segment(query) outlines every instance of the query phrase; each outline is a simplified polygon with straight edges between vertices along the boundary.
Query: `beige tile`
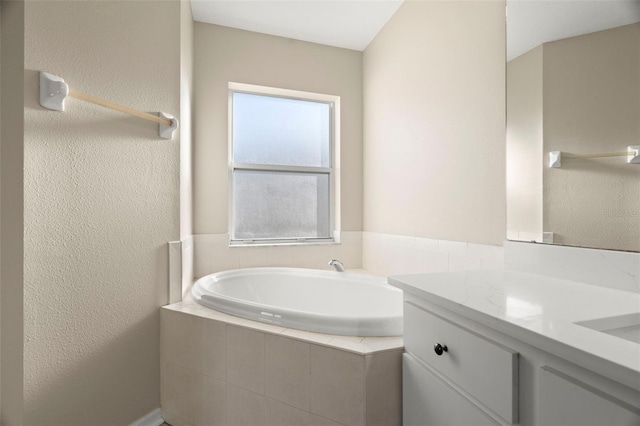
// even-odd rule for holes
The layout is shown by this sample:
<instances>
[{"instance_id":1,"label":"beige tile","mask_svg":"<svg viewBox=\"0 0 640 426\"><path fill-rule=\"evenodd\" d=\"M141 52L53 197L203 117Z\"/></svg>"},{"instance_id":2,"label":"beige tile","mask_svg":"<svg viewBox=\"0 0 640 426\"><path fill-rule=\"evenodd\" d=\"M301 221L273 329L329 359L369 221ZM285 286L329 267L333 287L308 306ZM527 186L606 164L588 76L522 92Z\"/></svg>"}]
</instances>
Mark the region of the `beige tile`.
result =
<instances>
[{"instance_id":1,"label":"beige tile","mask_svg":"<svg viewBox=\"0 0 640 426\"><path fill-rule=\"evenodd\" d=\"M222 239L214 244L213 251L213 255L211 263L212 272L216 272L235 269L238 269L239 265L239 255L238 248L229 248L227 239Z\"/></svg>"},{"instance_id":2,"label":"beige tile","mask_svg":"<svg viewBox=\"0 0 640 426\"><path fill-rule=\"evenodd\" d=\"M182 298L181 296L182 284L182 245L181 241L172 241L168 243L169 249L169 303L179 302Z\"/></svg>"},{"instance_id":3,"label":"beige tile","mask_svg":"<svg viewBox=\"0 0 640 426\"><path fill-rule=\"evenodd\" d=\"M481 269L504 269L504 261L500 260L490 259L480 259L481 265Z\"/></svg>"},{"instance_id":4,"label":"beige tile","mask_svg":"<svg viewBox=\"0 0 640 426\"><path fill-rule=\"evenodd\" d=\"M267 265L271 267L293 267L293 258L294 246L268 246L267 249Z\"/></svg>"},{"instance_id":5,"label":"beige tile","mask_svg":"<svg viewBox=\"0 0 640 426\"><path fill-rule=\"evenodd\" d=\"M310 332L302 330L294 329L287 329L281 333L283 334L281 335L291 337L308 342L327 344L332 340L332 335Z\"/></svg>"},{"instance_id":6,"label":"beige tile","mask_svg":"<svg viewBox=\"0 0 640 426\"><path fill-rule=\"evenodd\" d=\"M304 410L309 410L309 344L292 339L277 336L265 335L265 350L265 396Z\"/></svg>"},{"instance_id":7,"label":"beige tile","mask_svg":"<svg viewBox=\"0 0 640 426\"><path fill-rule=\"evenodd\" d=\"M441 252L447 253L458 256L467 256L468 244L467 242L458 241L442 240L438 240L438 250Z\"/></svg>"},{"instance_id":8,"label":"beige tile","mask_svg":"<svg viewBox=\"0 0 640 426\"><path fill-rule=\"evenodd\" d=\"M161 359L166 362L172 362L187 367L193 367L197 361L198 353L197 354L196 342L200 339L201 331L197 327L197 318L184 312L165 309L161 311Z\"/></svg>"},{"instance_id":9,"label":"beige tile","mask_svg":"<svg viewBox=\"0 0 640 426\"><path fill-rule=\"evenodd\" d=\"M194 250L193 235L182 240L182 252L181 256L182 272L182 279L181 292L184 301L186 296L191 296L190 291L194 278Z\"/></svg>"},{"instance_id":10,"label":"beige tile","mask_svg":"<svg viewBox=\"0 0 640 426\"><path fill-rule=\"evenodd\" d=\"M366 426L401 426L402 422L402 350L397 350L365 356L365 383L366 405Z\"/></svg>"},{"instance_id":11,"label":"beige tile","mask_svg":"<svg viewBox=\"0 0 640 426\"><path fill-rule=\"evenodd\" d=\"M309 412L269 399L266 399L265 424L267 426L309 426Z\"/></svg>"},{"instance_id":12,"label":"beige tile","mask_svg":"<svg viewBox=\"0 0 640 426\"><path fill-rule=\"evenodd\" d=\"M198 393L198 402L196 407L195 420L195 426L226 426L228 423L226 413L226 385L223 381L216 380L206 376L202 376Z\"/></svg>"},{"instance_id":13,"label":"beige tile","mask_svg":"<svg viewBox=\"0 0 640 426\"><path fill-rule=\"evenodd\" d=\"M445 272L449 272L449 254L445 253L438 252L432 251L424 251L424 272L428 273Z\"/></svg>"},{"instance_id":14,"label":"beige tile","mask_svg":"<svg viewBox=\"0 0 640 426\"><path fill-rule=\"evenodd\" d=\"M238 263L240 268L248 268L263 267L267 266L267 247L244 247L233 249L238 251Z\"/></svg>"},{"instance_id":15,"label":"beige tile","mask_svg":"<svg viewBox=\"0 0 640 426\"><path fill-rule=\"evenodd\" d=\"M265 337L264 333L248 329L240 326L228 325L226 334L227 352L227 382L259 394L264 396L265 356Z\"/></svg>"},{"instance_id":16,"label":"beige tile","mask_svg":"<svg viewBox=\"0 0 640 426\"><path fill-rule=\"evenodd\" d=\"M329 343L328 346L334 347L339 349L361 355L365 353L365 347L363 343L346 340L337 339L333 338Z\"/></svg>"},{"instance_id":17,"label":"beige tile","mask_svg":"<svg viewBox=\"0 0 640 426\"><path fill-rule=\"evenodd\" d=\"M280 334L286 330L286 328L279 326L271 324L265 323L258 321L248 320L242 324L243 327L265 332L272 334Z\"/></svg>"},{"instance_id":18,"label":"beige tile","mask_svg":"<svg viewBox=\"0 0 640 426\"><path fill-rule=\"evenodd\" d=\"M213 254L213 246L208 242L197 240L195 240L193 252L194 254L193 270L194 278L199 278L208 274L212 273L212 265L211 261Z\"/></svg>"},{"instance_id":19,"label":"beige tile","mask_svg":"<svg viewBox=\"0 0 640 426\"><path fill-rule=\"evenodd\" d=\"M358 336L339 336L335 335L329 343L329 345L343 350L359 354L364 354L364 337Z\"/></svg>"},{"instance_id":20,"label":"beige tile","mask_svg":"<svg viewBox=\"0 0 640 426\"><path fill-rule=\"evenodd\" d=\"M232 385L227 384L227 421L229 426L263 426L265 423L265 397Z\"/></svg>"},{"instance_id":21,"label":"beige tile","mask_svg":"<svg viewBox=\"0 0 640 426\"><path fill-rule=\"evenodd\" d=\"M172 413L163 410L162 415L166 423L172 426L195 426L191 424L186 422L181 419L180 419Z\"/></svg>"},{"instance_id":22,"label":"beige tile","mask_svg":"<svg viewBox=\"0 0 640 426\"><path fill-rule=\"evenodd\" d=\"M293 266L297 268L301 268L327 270L332 270L334 269L327 264L332 259L340 258L339 252L342 247L339 245L327 244L325 245L296 246L293 255Z\"/></svg>"},{"instance_id":23,"label":"beige tile","mask_svg":"<svg viewBox=\"0 0 640 426\"><path fill-rule=\"evenodd\" d=\"M196 358L198 362L196 365L198 371L206 375L221 381L225 381L226 361L226 326L222 323L203 318L197 318L198 327L201 328L201 340L197 342L197 349L200 353Z\"/></svg>"},{"instance_id":24,"label":"beige tile","mask_svg":"<svg viewBox=\"0 0 640 426\"><path fill-rule=\"evenodd\" d=\"M468 256L482 259L491 260L504 261L504 251L502 246L480 244L468 243Z\"/></svg>"},{"instance_id":25,"label":"beige tile","mask_svg":"<svg viewBox=\"0 0 640 426\"><path fill-rule=\"evenodd\" d=\"M196 397L201 379L199 374L174 363L166 362L162 364L161 385L161 403L164 410L171 413L178 419L187 424L194 424L197 398Z\"/></svg>"},{"instance_id":26,"label":"beige tile","mask_svg":"<svg viewBox=\"0 0 640 426\"><path fill-rule=\"evenodd\" d=\"M249 320L244 318L228 314L218 311L210 309L202 310L202 314L208 318L218 321L231 324L240 325L247 323Z\"/></svg>"},{"instance_id":27,"label":"beige tile","mask_svg":"<svg viewBox=\"0 0 640 426\"><path fill-rule=\"evenodd\" d=\"M481 262L479 258L473 258L465 256L459 256L450 254L449 259L449 271L451 272L471 270L477 270L481 269Z\"/></svg>"},{"instance_id":28,"label":"beige tile","mask_svg":"<svg viewBox=\"0 0 640 426\"><path fill-rule=\"evenodd\" d=\"M316 345L310 345L310 409L312 413L349 426L364 424L364 409L365 405L364 384L364 357L362 356Z\"/></svg>"},{"instance_id":29,"label":"beige tile","mask_svg":"<svg viewBox=\"0 0 640 426\"><path fill-rule=\"evenodd\" d=\"M438 240L434 239L417 237L416 239L417 247L423 250L437 252L438 250Z\"/></svg>"},{"instance_id":30,"label":"beige tile","mask_svg":"<svg viewBox=\"0 0 640 426\"><path fill-rule=\"evenodd\" d=\"M310 414L310 426L344 426L338 423L337 423L325 418L312 414Z\"/></svg>"},{"instance_id":31,"label":"beige tile","mask_svg":"<svg viewBox=\"0 0 640 426\"><path fill-rule=\"evenodd\" d=\"M388 337L367 337L363 339L364 350L367 354L384 351L395 350L402 350L404 345L403 338L402 336L390 336Z\"/></svg>"},{"instance_id":32,"label":"beige tile","mask_svg":"<svg viewBox=\"0 0 640 426\"><path fill-rule=\"evenodd\" d=\"M175 363L224 381L225 363L225 328L224 324L184 312L161 310L161 356L164 361ZM194 309L190 305L188 309Z\"/></svg>"},{"instance_id":33,"label":"beige tile","mask_svg":"<svg viewBox=\"0 0 640 426\"><path fill-rule=\"evenodd\" d=\"M359 343L363 341L364 337L360 336L356 336L338 335L330 335L332 336L332 340L339 340L348 341L356 343Z\"/></svg>"}]
</instances>

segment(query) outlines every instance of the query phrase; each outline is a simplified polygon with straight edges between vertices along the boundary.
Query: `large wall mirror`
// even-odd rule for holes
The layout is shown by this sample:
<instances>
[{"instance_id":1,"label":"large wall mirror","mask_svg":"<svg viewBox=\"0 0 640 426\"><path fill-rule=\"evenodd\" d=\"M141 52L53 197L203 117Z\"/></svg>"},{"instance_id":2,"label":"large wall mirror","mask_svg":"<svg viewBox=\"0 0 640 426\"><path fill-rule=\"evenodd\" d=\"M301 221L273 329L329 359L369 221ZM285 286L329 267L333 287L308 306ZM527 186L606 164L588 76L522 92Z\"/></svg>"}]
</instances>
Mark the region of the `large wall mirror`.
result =
<instances>
[{"instance_id":1,"label":"large wall mirror","mask_svg":"<svg viewBox=\"0 0 640 426\"><path fill-rule=\"evenodd\" d=\"M640 252L640 164L630 163L634 152L627 147L640 146L640 1L598 0L507 0L507 239L574 246ZM550 152L561 152L561 161L550 166Z\"/></svg>"}]
</instances>

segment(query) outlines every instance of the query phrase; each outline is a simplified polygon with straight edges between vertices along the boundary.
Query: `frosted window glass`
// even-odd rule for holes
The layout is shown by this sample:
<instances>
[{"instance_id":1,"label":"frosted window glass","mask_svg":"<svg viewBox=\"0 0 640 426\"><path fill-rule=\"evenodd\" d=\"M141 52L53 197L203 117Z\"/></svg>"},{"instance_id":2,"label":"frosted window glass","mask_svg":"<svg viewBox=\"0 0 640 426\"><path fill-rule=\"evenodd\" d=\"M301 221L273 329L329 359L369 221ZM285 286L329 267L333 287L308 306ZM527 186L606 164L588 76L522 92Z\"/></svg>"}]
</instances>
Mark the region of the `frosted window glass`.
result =
<instances>
[{"instance_id":1,"label":"frosted window glass","mask_svg":"<svg viewBox=\"0 0 640 426\"><path fill-rule=\"evenodd\" d=\"M234 221L233 239L306 238L329 238L329 174L321 174L255 171L238 170L234 172Z\"/></svg>"},{"instance_id":2,"label":"frosted window glass","mask_svg":"<svg viewBox=\"0 0 640 426\"><path fill-rule=\"evenodd\" d=\"M330 167L330 104L323 103L242 93L233 93L233 162L240 163L321 167Z\"/></svg>"}]
</instances>

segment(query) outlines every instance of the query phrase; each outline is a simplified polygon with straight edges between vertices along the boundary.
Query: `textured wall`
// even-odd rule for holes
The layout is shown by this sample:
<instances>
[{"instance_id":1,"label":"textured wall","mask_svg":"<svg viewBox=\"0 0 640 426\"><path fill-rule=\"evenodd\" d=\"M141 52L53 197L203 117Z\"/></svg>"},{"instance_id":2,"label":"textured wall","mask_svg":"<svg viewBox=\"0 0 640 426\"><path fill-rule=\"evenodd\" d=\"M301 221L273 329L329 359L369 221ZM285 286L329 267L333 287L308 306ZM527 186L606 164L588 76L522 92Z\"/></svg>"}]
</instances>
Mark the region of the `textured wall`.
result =
<instances>
[{"instance_id":1,"label":"textured wall","mask_svg":"<svg viewBox=\"0 0 640 426\"><path fill-rule=\"evenodd\" d=\"M158 138L157 125L70 98L65 113L45 110L38 106L38 69L62 76L75 89L146 111L163 111L180 116L180 1L87 2L65 1L26 2L25 85L25 186L24 371L25 425L126 425L159 406L159 307L167 301L168 291L167 241L179 238L179 135L169 142Z\"/></svg>"},{"instance_id":2,"label":"textured wall","mask_svg":"<svg viewBox=\"0 0 640 426\"><path fill-rule=\"evenodd\" d=\"M406 1L364 52L364 231L501 245L505 234L505 1Z\"/></svg>"},{"instance_id":3,"label":"textured wall","mask_svg":"<svg viewBox=\"0 0 640 426\"><path fill-rule=\"evenodd\" d=\"M626 151L628 145L639 145L640 138L640 23L544 44L543 50L544 108L544 152L557 151L579 154ZM555 234L556 242L568 245L640 251L640 166L626 164L626 158L607 158L588 160L563 160L561 168L544 168L544 230Z\"/></svg>"},{"instance_id":4,"label":"textured wall","mask_svg":"<svg viewBox=\"0 0 640 426\"><path fill-rule=\"evenodd\" d=\"M23 129L23 121L24 7L24 1L1 1L0 6L0 16L2 28L1 64L2 68L1 77L0 172L0 260L1 326L1 364L2 375L1 380L2 412L0 423L7 426L22 425L23 359L23 150L24 146Z\"/></svg>"},{"instance_id":5,"label":"textured wall","mask_svg":"<svg viewBox=\"0 0 640 426\"><path fill-rule=\"evenodd\" d=\"M361 231L362 224L362 56L360 52L201 23L195 23L195 78L194 215L194 230L196 234L222 234L228 232L228 132L228 82L236 82L341 96L341 217L342 231Z\"/></svg>"}]
</instances>

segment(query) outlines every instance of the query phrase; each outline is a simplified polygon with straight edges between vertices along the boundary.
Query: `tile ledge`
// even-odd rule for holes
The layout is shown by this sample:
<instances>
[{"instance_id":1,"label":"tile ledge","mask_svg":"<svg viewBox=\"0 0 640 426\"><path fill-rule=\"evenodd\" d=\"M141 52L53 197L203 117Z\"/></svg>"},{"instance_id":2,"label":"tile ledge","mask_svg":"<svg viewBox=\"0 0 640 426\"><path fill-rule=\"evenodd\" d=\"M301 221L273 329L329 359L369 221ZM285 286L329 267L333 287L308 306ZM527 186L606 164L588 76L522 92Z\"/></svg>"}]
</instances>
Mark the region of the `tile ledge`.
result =
<instances>
[{"instance_id":1,"label":"tile ledge","mask_svg":"<svg viewBox=\"0 0 640 426\"><path fill-rule=\"evenodd\" d=\"M161 309L188 315L192 315L207 320L216 321L273 335L286 337L307 343L314 344L362 355L369 355L382 352L404 349L402 336L358 336L363 337L361 342L355 342L341 339L341 337L349 338L354 336L346 336L332 335L304 330L289 328L285 328L275 325L255 321L231 315L190 302L180 302L163 306ZM375 339L375 345L370 344L371 339Z\"/></svg>"}]
</instances>

